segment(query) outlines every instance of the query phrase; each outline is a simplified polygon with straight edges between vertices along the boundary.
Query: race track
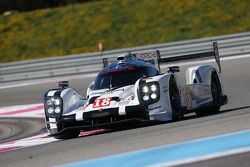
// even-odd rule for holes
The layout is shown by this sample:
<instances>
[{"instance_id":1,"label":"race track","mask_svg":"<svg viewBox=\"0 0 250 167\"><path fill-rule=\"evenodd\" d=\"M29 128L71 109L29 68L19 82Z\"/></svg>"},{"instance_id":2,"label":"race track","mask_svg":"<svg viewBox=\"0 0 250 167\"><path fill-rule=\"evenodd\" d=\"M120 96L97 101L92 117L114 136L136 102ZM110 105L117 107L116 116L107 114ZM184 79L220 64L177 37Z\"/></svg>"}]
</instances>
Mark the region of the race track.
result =
<instances>
[{"instance_id":1,"label":"race track","mask_svg":"<svg viewBox=\"0 0 250 167\"><path fill-rule=\"evenodd\" d=\"M0 118L0 130L1 134L0 139L0 143L5 143L3 142L11 141L27 137L39 134L41 131L45 130L44 126L44 122L42 119L34 118Z\"/></svg>"},{"instance_id":2,"label":"race track","mask_svg":"<svg viewBox=\"0 0 250 167\"><path fill-rule=\"evenodd\" d=\"M182 121L138 128L128 129L109 133L105 133L86 137L82 137L75 139L60 141L55 142L8 152L0 153L0 166L28 166L47 166L58 165L78 161L91 159L146 148L181 142L183 141L216 135L250 129L250 79L249 66L250 58L237 59L222 61L223 80L226 94L228 95L229 102L226 106L221 108L221 113L199 118L194 115L189 115ZM2 89L0 99L2 105L10 105L36 103L41 103L44 91L57 85L53 83L47 83L7 89ZM241 161L241 166L247 165L250 158L249 153L238 155L210 160L189 165L191 166L225 166L226 161L228 166L234 166L236 162ZM70 82L70 86L77 88L83 96L90 78L77 79ZM183 74L180 79L182 81L185 79ZM182 66L181 70L185 70L186 66Z\"/></svg>"}]
</instances>

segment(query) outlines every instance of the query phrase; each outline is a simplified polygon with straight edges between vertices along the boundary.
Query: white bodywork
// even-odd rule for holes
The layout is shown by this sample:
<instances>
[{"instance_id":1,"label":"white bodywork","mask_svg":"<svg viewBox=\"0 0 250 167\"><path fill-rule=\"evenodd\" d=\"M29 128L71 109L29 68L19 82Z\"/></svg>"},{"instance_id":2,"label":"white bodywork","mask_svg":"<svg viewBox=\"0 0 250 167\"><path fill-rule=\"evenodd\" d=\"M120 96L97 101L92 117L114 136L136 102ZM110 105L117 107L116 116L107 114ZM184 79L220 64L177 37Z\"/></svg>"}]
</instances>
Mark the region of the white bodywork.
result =
<instances>
[{"instance_id":1,"label":"white bodywork","mask_svg":"<svg viewBox=\"0 0 250 167\"><path fill-rule=\"evenodd\" d=\"M88 99L91 99L93 97L98 96L97 100L98 99L107 99L113 97L120 97L119 103L118 101L111 101L109 106L105 106L95 107L93 103L88 105L88 100L83 101L83 100L76 91L72 88L68 88L62 91L61 95L60 95L64 102L63 104L64 108L63 112L63 116L71 115L76 113L76 121L84 121L82 116L84 112L90 112L94 110L97 110L111 108L115 108L119 107L119 115L126 115L125 106L135 106L140 105L139 99L137 91L139 84L139 80L134 84L136 85L131 85L123 87L113 90L106 89L98 90L88 90ZM160 92L161 96L159 101L155 103L148 106L149 115L151 120L158 120L163 121L172 119L172 114L171 109L168 89L168 85L169 79L172 74L168 74L158 75L160 76L151 77L146 79L146 83L156 81L160 84ZM51 95L51 92L47 93Z\"/></svg>"},{"instance_id":2,"label":"white bodywork","mask_svg":"<svg viewBox=\"0 0 250 167\"><path fill-rule=\"evenodd\" d=\"M98 99L107 99L113 97L119 97L121 101L111 101L110 105L106 106L94 107L94 103L88 105L88 100L83 101L83 100L76 91L72 88L68 88L62 91L61 96L64 101L64 106L63 115L67 115L76 114L76 121L84 121L82 116L84 112L90 112L93 110L98 110L110 108L115 108L119 107L119 115L126 115L125 106L135 106L140 104L137 91L139 84L139 80L134 84L136 85L131 85L112 90L107 89L97 90L91 90L89 89L87 93L88 99L91 99L92 97L99 96ZM187 85L179 87L179 91L181 99L181 106L189 110L193 109L198 108L202 105L207 103L212 102L211 85L210 87L211 79L211 72L215 69L211 66L205 65L207 66L201 66L191 67L187 69L186 74L186 81ZM169 88L168 84L169 82L170 76L175 75L173 76L178 77L176 75L171 73L164 74L152 77L145 79L146 83L156 81L160 84L160 100L153 104L148 105L150 120L155 120L164 121L172 119L172 111L170 103L169 94ZM195 79L197 83L194 83Z\"/></svg>"},{"instance_id":3,"label":"white bodywork","mask_svg":"<svg viewBox=\"0 0 250 167\"><path fill-rule=\"evenodd\" d=\"M159 100L151 104L149 104L145 107L148 113L149 120L154 120L163 121L172 120L173 116L169 91L170 78L174 78L178 81L176 73L170 72L151 77L138 79L134 85L129 85L113 89L92 90L92 86L94 82L91 82L87 90L87 99L83 99L74 88L66 88L60 92L60 97L63 102L63 107L62 116L68 116L72 115L75 117L75 121L84 121L83 113L88 113L94 111L100 111L107 109L111 109L118 108L118 113L120 117L126 115L126 107L131 106L141 106L139 89L141 81L148 83L157 82L159 85L159 89L160 95ZM211 90L211 77L212 73L216 73L219 78L222 94L224 96L223 86L219 72L212 66L208 65L202 65L200 66L191 67L186 70L186 84L182 87L180 83L175 83L177 84L180 97L180 103L181 107L186 113L195 109L199 109L200 107L213 102ZM144 58L159 68L159 64L157 55L159 51L157 52L151 51L149 52L137 53L137 58L143 59ZM56 92L55 89L47 92L46 97L53 97ZM50 118L46 121L52 124L55 124L55 119ZM118 99L113 100L114 97Z\"/></svg>"}]
</instances>

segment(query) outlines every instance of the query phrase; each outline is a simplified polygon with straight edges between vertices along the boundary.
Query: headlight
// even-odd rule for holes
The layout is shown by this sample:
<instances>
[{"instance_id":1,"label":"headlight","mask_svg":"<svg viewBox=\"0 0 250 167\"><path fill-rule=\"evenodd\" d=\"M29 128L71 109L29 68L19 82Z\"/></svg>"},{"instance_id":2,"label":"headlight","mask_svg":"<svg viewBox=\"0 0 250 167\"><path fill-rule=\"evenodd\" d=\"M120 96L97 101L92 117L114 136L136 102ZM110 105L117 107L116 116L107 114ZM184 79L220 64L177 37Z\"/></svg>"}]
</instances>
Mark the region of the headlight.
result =
<instances>
[{"instance_id":1,"label":"headlight","mask_svg":"<svg viewBox=\"0 0 250 167\"><path fill-rule=\"evenodd\" d=\"M140 84L139 91L139 96L141 100L142 103L147 105L155 103L158 101L159 101L160 97L160 86L158 82L156 81L152 82L145 83L145 81L141 86Z\"/></svg>"},{"instance_id":2,"label":"headlight","mask_svg":"<svg viewBox=\"0 0 250 167\"><path fill-rule=\"evenodd\" d=\"M149 91L149 90L148 86L143 86L142 89L143 94L144 93L148 93Z\"/></svg>"},{"instance_id":3,"label":"headlight","mask_svg":"<svg viewBox=\"0 0 250 167\"><path fill-rule=\"evenodd\" d=\"M157 86L153 84L154 85L151 85L150 89L151 87L151 91L155 92L157 90Z\"/></svg>"},{"instance_id":4,"label":"headlight","mask_svg":"<svg viewBox=\"0 0 250 167\"><path fill-rule=\"evenodd\" d=\"M144 101L148 101L149 100L149 96L148 95L144 95L143 98Z\"/></svg>"},{"instance_id":5,"label":"headlight","mask_svg":"<svg viewBox=\"0 0 250 167\"><path fill-rule=\"evenodd\" d=\"M47 114L50 114L48 115L54 117L56 116L60 116L63 111L63 102L61 98L59 97L47 97L47 99L45 99L45 110Z\"/></svg>"},{"instance_id":6,"label":"headlight","mask_svg":"<svg viewBox=\"0 0 250 167\"><path fill-rule=\"evenodd\" d=\"M54 103L56 106L60 105L60 100L58 99L54 99Z\"/></svg>"},{"instance_id":7,"label":"headlight","mask_svg":"<svg viewBox=\"0 0 250 167\"><path fill-rule=\"evenodd\" d=\"M152 93L151 96L152 99L156 99L157 97L158 96L154 93Z\"/></svg>"},{"instance_id":8,"label":"headlight","mask_svg":"<svg viewBox=\"0 0 250 167\"><path fill-rule=\"evenodd\" d=\"M46 103L49 107L50 106L54 103L50 100L47 100Z\"/></svg>"},{"instance_id":9,"label":"headlight","mask_svg":"<svg viewBox=\"0 0 250 167\"><path fill-rule=\"evenodd\" d=\"M54 112L54 108L53 107L49 107L48 109L48 113L51 114Z\"/></svg>"},{"instance_id":10,"label":"headlight","mask_svg":"<svg viewBox=\"0 0 250 167\"><path fill-rule=\"evenodd\" d=\"M60 107L56 107L55 109L55 113L58 114L61 112L61 108Z\"/></svg>"}]
</instances>

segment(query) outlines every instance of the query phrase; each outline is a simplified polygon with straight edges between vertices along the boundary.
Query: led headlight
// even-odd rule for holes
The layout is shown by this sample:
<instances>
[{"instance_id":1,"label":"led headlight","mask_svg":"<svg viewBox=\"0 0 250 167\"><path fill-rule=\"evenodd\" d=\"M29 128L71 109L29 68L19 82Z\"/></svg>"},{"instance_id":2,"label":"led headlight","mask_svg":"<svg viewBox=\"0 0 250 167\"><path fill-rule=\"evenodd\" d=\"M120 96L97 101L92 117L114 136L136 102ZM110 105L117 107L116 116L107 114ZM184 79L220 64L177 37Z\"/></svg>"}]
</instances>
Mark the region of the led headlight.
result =
<instances>
[{"instance_id":1,"label":"led headlight","mask_svg":"<svg viewBox=\"0 0 250 167\"><path fill-rule=\"evenodd\" d=\"M148 101L149 100L149 96L148 95L144 95L143 98L144 101Z\"/></svg>"},{"instance_id":2,"label":"led headlight","mask_svg":"<svg viewBox=\"0 0 250 167\"><path fill-rule=\"evenodd\" d=\"M149 90L148 86L143 86L142 89L143 94L144 93L148 93L149 91Z\"/></svg>"},{"instance_id":3,"label":"led headlight","mask_svg":"<svg viewBox=\"0 0 250 167\"><path fill-rule=\"evenodd\" d=\"M153 84L154 85L151 85L150 89L151 87L151 91L155 92L157 90L157 86Z\"/></svg>"},{"instance_id":4,"label":"led headlight","mask_svg":"<svg viewBox=\"0 0 250 167\"><path fill-rule=\"evenodd\" d=\"M47 97L47 99L45 99L45 110L48 115L52 117L59 116L61 115L63 108L63 104L62 104L63 102L61 98L59 97Z\"/></svg>"},{"instance_id":5,"label":"led headlight","mask_svg":"<svg viewBox=\"0 0 250 167\"><path fill-rule=\"evenodd\" d=\"M156 81L151 82L145 83L145 82L139 87L139 91L140 97L142 103L148 105L158 102L160 98L160 86L158 82Z\"/></svg>"},{"instance_id":6,"label":"led headlight","mask_svg":"<svg viewBox=\"0 0 250 167\"><path fill-rule=\"evenodd\" d=\"M60 105L60 100L58 99L54 99L54 103L56 106Z\"/></svg>"},{"instance_id":7,"label":"led headlight","mask_svg":"<svg viewBox=\"0 0 250 167\"><path fill-rule=\"evenodd\" d=\"M49 107L48 109L48 113L51 114L54 112L54 108L53 107Z\"/></svg>"},{"instance_id":8,"label":"led headlight","mask_svg":"<svg viewBox=\"0 0 250 167\"><path fill-rule=\"evenodd\" d=\"M50 99L46 101L46 104L49 106L51 106L53 103Z\"/></svg>"},{"instance_id":9,"label":"led headlight","mask_svg":"<svg viewBox=\"0 0 250 167\"><path fill-rule=\"evenodd\" d=\"M152 93L151 96L152 99L156 99L157 97L158 96L154 93Z\"/></svg>"},{"instance_id":10,"label":"led headlight","mask_svg":"<svg viewBox=\"0 0 250 167\"><path fill-rule=\"evenodd\" d=\"M55 109L55 113L58 114L61 112L61 108L60 107L56 107Z\"/></svg>"}]
</instances>

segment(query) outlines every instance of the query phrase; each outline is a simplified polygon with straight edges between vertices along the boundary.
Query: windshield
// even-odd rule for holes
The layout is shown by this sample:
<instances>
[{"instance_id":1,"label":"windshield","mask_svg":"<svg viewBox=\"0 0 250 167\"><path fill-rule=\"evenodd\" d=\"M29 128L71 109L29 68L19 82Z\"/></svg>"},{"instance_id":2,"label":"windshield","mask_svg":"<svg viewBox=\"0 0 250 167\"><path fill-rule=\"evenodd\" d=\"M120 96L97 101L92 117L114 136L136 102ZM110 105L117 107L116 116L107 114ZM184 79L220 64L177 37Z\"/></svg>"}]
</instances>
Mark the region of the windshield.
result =
<instances>
[{"instance_id":1,"label":"windshield","mask_svg":"<svg viewBox=\"0 0 250 167\"><path fill-rule=\"evenodd\" d=\"M108 89L121 87L135 84L136 81L144 76L142 72L140 70L133 68L128 68L130 69L116 70L112 70L105 72L100 73L97 77L94 84L93 88L94 90L103 89Z\"/></svg>"}]
</instances>

